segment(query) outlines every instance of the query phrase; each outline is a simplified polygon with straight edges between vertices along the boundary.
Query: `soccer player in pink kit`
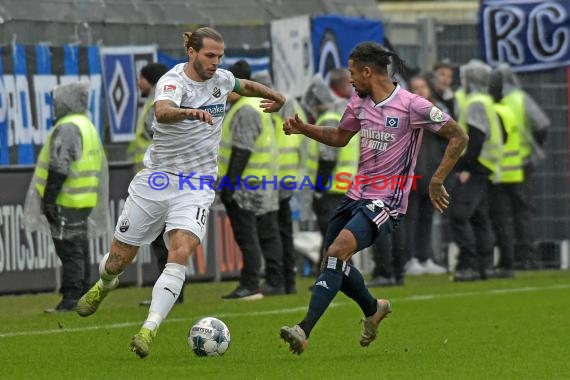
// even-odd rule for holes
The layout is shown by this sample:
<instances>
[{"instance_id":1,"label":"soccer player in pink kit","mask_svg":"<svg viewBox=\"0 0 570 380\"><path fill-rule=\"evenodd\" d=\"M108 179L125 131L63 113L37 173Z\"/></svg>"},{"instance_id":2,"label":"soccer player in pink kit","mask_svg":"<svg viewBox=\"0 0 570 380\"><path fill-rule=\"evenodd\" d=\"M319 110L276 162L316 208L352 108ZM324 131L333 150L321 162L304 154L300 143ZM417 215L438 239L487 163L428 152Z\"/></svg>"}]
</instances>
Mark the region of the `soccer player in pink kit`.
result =
<instances>
[{"instance_id":1,"label":"soccer player in pink kit","mask_svg":"<svg viewBox=\"0 0 570 380\"><path fill-rule=\"evenodd\" d=\"M363 311L365 318L359 345L366 347L375 339L379 324L391 311L390 301L383 299L375 299L366 288L362 275L349 261L353 254L369 246L377 239L392 232L406 211L408 195L413 185L412 177L424 130L438 134L449 140L446 151L429 184L429 194L434 207L441 213L449 206L449 196L442 184L455 165L467 143L468 138L455 121L428 101L403 89L391 79L387 69L391 57L395 65L401 62L398 57L375 42L363 42L354 48L349 57L349 69L355 93L351 98L338 128L329 128L303 123L298 116L286 120L284 128L285 134L301 134L325 144L338 147L345 146L356 133L361 132L361 153L358 172L346 196L337 207L335 214L330 220L325 240L325 253L320 275L315 282L307 314L301 322L291 327L285 326L280 329L280 336L288 343L292 353L301 354L306 348L311 331L339 290L355 301ZM378 181L366 181L374 177L387 178L388 186Z\"/></svg>"}]
</instances>

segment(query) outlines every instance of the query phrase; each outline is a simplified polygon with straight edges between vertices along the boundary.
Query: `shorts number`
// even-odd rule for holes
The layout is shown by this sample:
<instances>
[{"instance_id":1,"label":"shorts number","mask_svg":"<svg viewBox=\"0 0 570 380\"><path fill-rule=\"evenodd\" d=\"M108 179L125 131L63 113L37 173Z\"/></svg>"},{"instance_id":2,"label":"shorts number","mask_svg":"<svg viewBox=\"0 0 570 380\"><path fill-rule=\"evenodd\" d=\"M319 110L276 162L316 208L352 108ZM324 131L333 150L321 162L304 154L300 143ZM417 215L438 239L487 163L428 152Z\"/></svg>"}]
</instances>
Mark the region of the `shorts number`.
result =
<instances>
[{"instance_id":1,"label":"shorts number","mask_svg":"<svg viewBox=\"0 0 570 380\"><path fill-rule=\"evenodd\" d=\"M197 208L196 219L199 225L204 226L206 222L207 218L207 210L203 208Z\"/></svg>"}]
</instances>

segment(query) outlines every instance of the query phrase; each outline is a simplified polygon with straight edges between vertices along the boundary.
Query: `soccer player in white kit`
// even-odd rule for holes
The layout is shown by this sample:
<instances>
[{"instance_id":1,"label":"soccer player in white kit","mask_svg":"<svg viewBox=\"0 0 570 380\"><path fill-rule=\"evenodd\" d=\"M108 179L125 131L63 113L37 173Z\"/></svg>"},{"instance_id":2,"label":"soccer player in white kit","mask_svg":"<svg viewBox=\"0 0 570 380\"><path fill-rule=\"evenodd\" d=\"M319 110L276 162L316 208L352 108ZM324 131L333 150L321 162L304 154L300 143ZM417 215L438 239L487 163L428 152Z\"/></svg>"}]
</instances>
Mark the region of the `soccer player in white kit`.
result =
<instances>
[{"instance_id":1,"label":"soccer player in white kit","mask_svg":"<svg viewBox=\"0 0 570 380\"><path fill-rule=\"evenodd\" d=\"M144 162L146 168L138 173L129 185L129 196L116 226L114 238L110 250L103 258L99 266L100 278L96 283L78 302L77 313L84 317L93 314L110 291L118 286L118 277L137 254L140 245L152 242L166 225L165 240L169 248L168 261L164 270L154 285L148 316L139 332L134 336L131 345L132 350L143 359L149 354L149 348L161 323L166 317L176 301L184 282L186 264L204 236L209 208L216 194L210 186L203 186L202 177L216 178L218 150L221 138L221 129L227 97L233 90L241 95L261 98L260 105L265 112L274 112L279 110L286 100L283 95L256 82L236 79L231 72L218 68L225 48L222 36L215 29L204 27L183 35L189 61L175 66L157 82L154 106L155 112L153 144L147 150Z\"/></svg>"}]
</instances>

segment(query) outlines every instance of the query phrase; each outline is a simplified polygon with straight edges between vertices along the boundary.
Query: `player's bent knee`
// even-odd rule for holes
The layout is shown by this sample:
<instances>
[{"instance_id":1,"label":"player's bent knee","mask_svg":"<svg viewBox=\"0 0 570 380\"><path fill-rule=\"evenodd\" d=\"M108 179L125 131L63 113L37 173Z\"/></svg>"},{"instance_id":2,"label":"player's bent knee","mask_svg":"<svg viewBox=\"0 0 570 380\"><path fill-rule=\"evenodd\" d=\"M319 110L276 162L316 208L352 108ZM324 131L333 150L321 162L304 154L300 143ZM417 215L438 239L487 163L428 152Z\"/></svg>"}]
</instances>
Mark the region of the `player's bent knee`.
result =
<instances>
[{"instance_id":1,"label":"player's bent knee","mask_svg":"<svg viewBox=\"0 0 570 380\"><path fill-rule=\"evenodd\" d=\"M347 230L342 230L333 243L328 249L326 253L326 257L335 257L340 260L344 261L348 261L355 251L356 245L356 241L353 234Z\"/></svg>"},{"instance_id":2,"label":"player's bent knee","mask_svg":"<svg viewBox=\"0 0 570 380\"><path fill-rule=\"evenodd\" d=\"M195 251L200 242L199 238L196 235L189 231L180 229L170 231L169 236L170 241L169 245L168 262L179 263L177 264L186 265L190 257Z\"/></svg>"},{"instance_id":3,"label":"player's bent knee","mask_svg":"<svg viewBox=\"0 0 570 380\"><path fill-rule=\"evenodd\" d=\"M168 256L168 260L166 260L170 263L177 263L182 265L186 265L187 264L190 257L194 251L189 247L184 247L180 246L174 249L170 250L169 251Z\"/></svg>"}]
</instances>

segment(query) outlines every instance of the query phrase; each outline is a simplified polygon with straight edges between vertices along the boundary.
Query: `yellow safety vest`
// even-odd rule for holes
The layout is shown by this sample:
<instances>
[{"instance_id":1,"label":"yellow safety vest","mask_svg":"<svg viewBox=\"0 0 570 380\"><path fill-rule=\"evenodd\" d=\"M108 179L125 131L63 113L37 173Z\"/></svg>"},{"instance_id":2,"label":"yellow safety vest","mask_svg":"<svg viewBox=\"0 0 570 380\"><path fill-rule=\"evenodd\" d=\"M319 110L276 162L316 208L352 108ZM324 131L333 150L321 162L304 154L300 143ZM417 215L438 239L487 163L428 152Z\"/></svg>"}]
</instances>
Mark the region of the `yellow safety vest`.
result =
<instances>
[{"instance_id":1,"label":"yellow safety vest","mask_svg":"<svg viewBox=\"0 0 570 380\"><path fill-rule=\"evenodd\" d=\"M468 94L465 104L465 111L459 116L459 124L464 131L468 134L467 115L467 111L473 103L482 103L484 107L487 118L489 121L489 130L478 159L480 163L498 176L500 176L500 162L502 157L503 141L500 124L497 113L495 112L493 99L490 95L481 93Z\"/></svg>"},{"instance_id":2,"label":"yellow safety vest","mask_svg":"<svg viewBox=\"0 0 570 380\"><path fill-rule=\"evenodd\" d=\"M318 142L312 139L304 139L304 144L306 144L306 149L307 155L306 153L305 168L305 175L313 181L316 179L318 168L319 155L318 148Z\"/></svg>"},{"instance_id":3,"label":"yellow safety vest","mask_svg":"<svg viewBox=\"0 0 570 380\"><path fill-rule=\"evenodd\" d=\"M502 98L500 103L510 108L514 115L516 121L516 125L519 129L521 146L520 147L521 156L524 160L530 156L532 152L532 145L531 141L532 137L532 132L530 129L530 125L526 116L525 107L525 95L524 91L518 89L511 92Z\"/></svg>"},{"instance_id":4,"label":"yellow safety vest","mask_svg":"<svg viewBox=\"0 0 570 380\"><path fill-rule=\"evenodd\" d=\"M500 177L493 173L490 176L491 181L495 183L520 183L524 181L523 159L521 154L520 147L521 136L520 131L517 125L517 118L513 111L508 107L502 104L495 104L494 108L502 121L507 134L507 138L503 148L503 154L500 163Z\"/></svg>"},{"instance_id":5,"label":"yellow safety vest","mask_svg":"<svg viewBox=\"0 0 570 380\"><path fill-rule=\"evenodd\" d=\"M327 192L343 194L347 191L338 189L338 186L346 187L346 183L339 183L337 180L337 173L350 173L352 177L357 173L360 156L360 140L359 135L353 137L345 147L339 148L335 167L332 172L332 186ZM335 121L336 123L340 123L342 116L341 114L333 112L326 112L317 119L316 125L320 125L331 120Z\"/></svg>"},{"instance_id":6,"label":"yellow safety vest","mask_svg":"<svg viewBox=\"0 0 570 380\"><path fill-rule=\"evenodd\" d=\"M298 134L286 135L283 129L284 119L277 113L273 113L272 116L275 129L277 143L279 155L278 158L278 175L280 180L287 176L296 178L287 178L284 182L288 184L301 179L301 153L303 141L302 135ZM305 115L303 111L295 110L303 121L306 121Z\"/></svg>"},{"instance_id":7,"label":"yellow safety vest","mask_svg":"<svg viewBox=\"0 0 570 380\"><path fill-rule=\"evenodd\" d=\"M96 206L100 181L100 173L104 155L104 151L101 144L97 130L86 115L82 114L74 114L63 117L59 120L53 128L40 152L38 160L34 174L36 183L36 187L42 199L45 191L45 187L48 176L50 153L50 146L53 133L59 125L66 124L73 124L78 127L81 135L82 145L82 152L81 159L72 162L70 167L69 174L56 200L56 204L63 207L79 209L80 208L92 208Z\"/></svg>"},{"instance_id":8,"label":"yellow safety vest","mask_svg":"<svg viewBox=\"0 0 570 380\"><path fill-rule=\"evenodd\" d=\"M273 180L273 176L277 176L278 162L276 158L278 155L278 150L275 131L270 115L263 112L259 106L260 99L251 97L241 97L230 109L225 118L222 125L222 135L218 160L218 172L219 176L223 176L227 174L230 159L232 150L232 132L231 128L232 122L237 111L245 106L249 106L257 111L262 122L263 128L261 133L257 138L255 142L254 149L250 157L247 165L240 178L244 179L248 176L255 176L259 178L259 181L255 181L249 180L248 183L253 182L261 182L263 177Z\"/></svg>"},{"instance_id":9,"label":"yellow safety vest","mask_svg":"<svg viewBox=\"0 0 570 380\"><path fill-rule=\"evenodd\" d=\"M132 155L134 164L138 167L141 168L144 158L145 153L148 147L152 143L152 139L149 139L145 132L145 122L147 118L149 112L152 108L154 103L154 99L148 98L144 104L140 114L138 118L135 133L135 140L131 142L128 148L128 152Z\"/></svg>"},{"instance_id":10,"label":"yellow safety vest","mask_svg":"<svg viewBox=\"0 0 570 380\"><path fill-rule=\"evenodd\" d=\"M457 105L456 116L457 117L463 113L465 109L466 100L467 96L464 89L462 88L457 89L454 94L455 98L455 101Z\"/></svg>"}]
</instances>

